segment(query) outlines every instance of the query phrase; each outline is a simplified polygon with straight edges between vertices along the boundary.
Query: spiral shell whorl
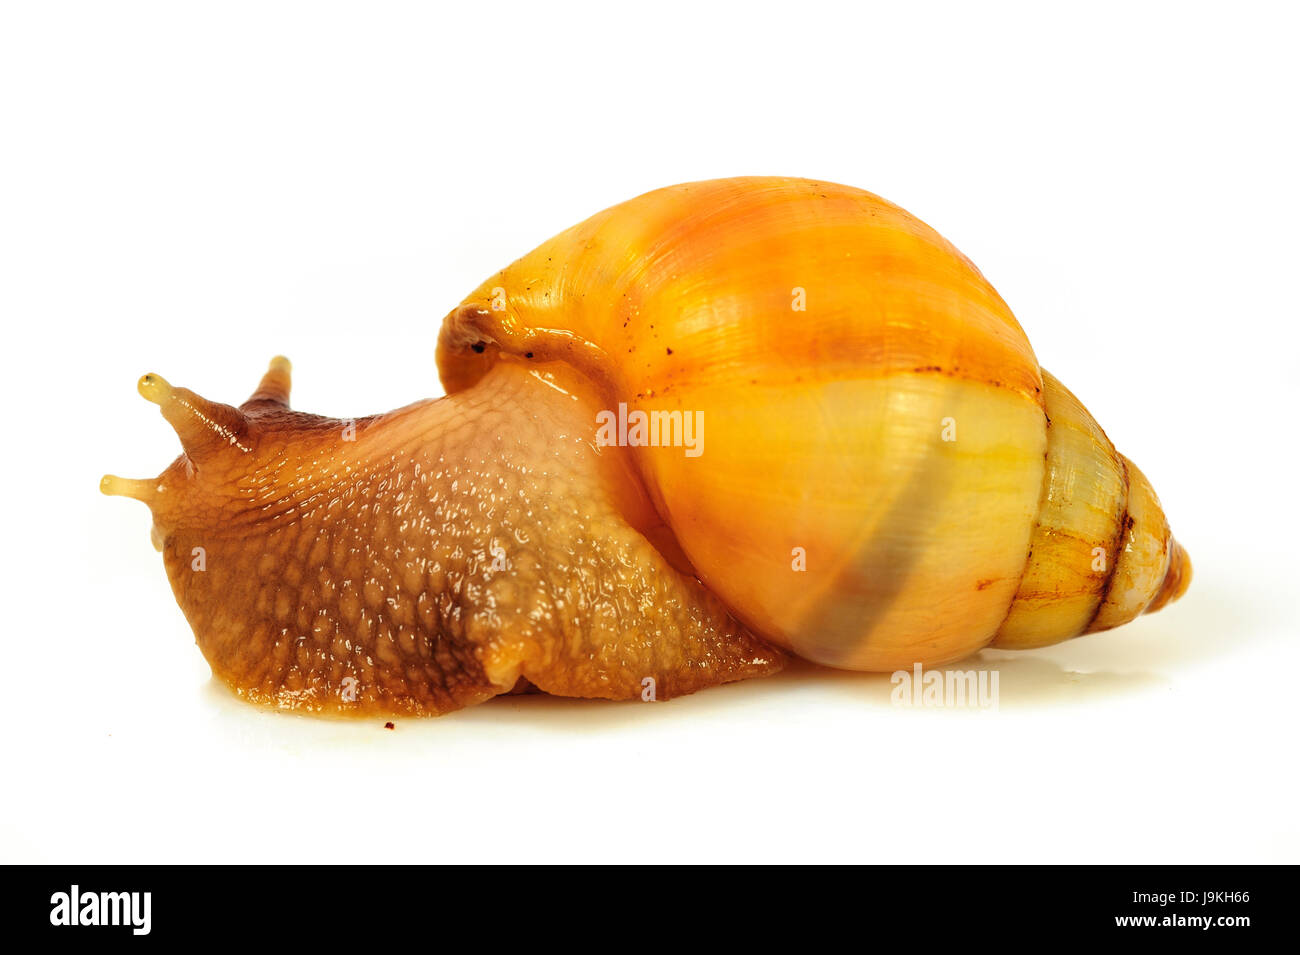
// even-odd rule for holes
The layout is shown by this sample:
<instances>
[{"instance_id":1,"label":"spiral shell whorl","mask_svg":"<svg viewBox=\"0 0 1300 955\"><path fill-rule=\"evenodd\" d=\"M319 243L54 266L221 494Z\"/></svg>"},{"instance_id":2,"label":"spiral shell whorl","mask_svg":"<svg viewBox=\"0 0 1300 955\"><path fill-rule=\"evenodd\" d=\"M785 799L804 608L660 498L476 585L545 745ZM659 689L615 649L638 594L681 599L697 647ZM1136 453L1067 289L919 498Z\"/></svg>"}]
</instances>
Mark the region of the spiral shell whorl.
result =
<instances>
[{"instance_id":1,"label":"spiral shell whorl","mask_svg":"<svg viewBox=\"0 0 1300 955\"><path fill-rule=\"evenodd\" d=\"M1167 603L1191 576L1185 552L1173 539L1156 495L1138 467L1116 449L1085 407L1053 376L1044 370L1048 446L1043 487L1028 560L1013 604L992 645L1004 649L1024 649L1049 645L1085 633L1112 628L1135 618L1147 607L1155 608L1158 594Z\"/></svg>"}]
</instances>

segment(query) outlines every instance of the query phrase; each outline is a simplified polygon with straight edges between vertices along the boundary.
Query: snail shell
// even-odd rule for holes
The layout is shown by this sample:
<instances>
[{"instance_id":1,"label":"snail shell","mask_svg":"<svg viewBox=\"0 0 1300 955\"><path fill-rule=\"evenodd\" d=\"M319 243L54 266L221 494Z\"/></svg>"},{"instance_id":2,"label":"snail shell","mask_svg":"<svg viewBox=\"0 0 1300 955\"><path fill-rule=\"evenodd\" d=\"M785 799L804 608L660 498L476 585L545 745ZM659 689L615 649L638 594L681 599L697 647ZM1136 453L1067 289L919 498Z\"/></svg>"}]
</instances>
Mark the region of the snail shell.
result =
<instances>
[{"instance_id":1,"label":"snail shell","mask_svg":"<svg viewBox=\"0 0 1300 955\"><path fill-rule=\"evenodd\" d=\"M817 662L862 670L954 661L984 646L1035 647L1128 622L1159 598L1160 605L1186 584L1187 565L1146 478L1113 447L1078 399L1042 370L1010 309L976 268L937 233L901 209L862 190L822 182L746 178L687 184L649 193L582 222L491 278L446 319L439 346L439 368L449 392L469 387L504 354L567 359L629 407L700 411L709 428L707 455L697 459L642 448L635 458L645 486L702 579L757 633ZM816 573L791 574L791 552L803 547ZM491 342L481 353L463 346Z\"/></svg>"},{"instance_id":2,"label":"snail shell","mask_svg":"<svg viewBox=\"0 0 1300 955\"><path fill-rule=\"evenodd\" d=\"M667 187L606 210L555 237L486 281L443 321L436 360L448 397L349 424L288 410L288 363L279 359L242 408L214 404L148 375L140 386L178 430L186 451L156 482L105 481L104 490L146 499L175 592L214 671L250 700L317 711L439 713L527 685L563 695L656 699L780 668L787 652L830 666L877 671L955 661L983 647L1033 648L1124 623L1181 595L1191 570L1144 475L1115 449L1081 403L1040 365L1012 312L976 268L932 229L892 204L859 189L792 178L738 178Z\"/></svg>"}]
</instances>

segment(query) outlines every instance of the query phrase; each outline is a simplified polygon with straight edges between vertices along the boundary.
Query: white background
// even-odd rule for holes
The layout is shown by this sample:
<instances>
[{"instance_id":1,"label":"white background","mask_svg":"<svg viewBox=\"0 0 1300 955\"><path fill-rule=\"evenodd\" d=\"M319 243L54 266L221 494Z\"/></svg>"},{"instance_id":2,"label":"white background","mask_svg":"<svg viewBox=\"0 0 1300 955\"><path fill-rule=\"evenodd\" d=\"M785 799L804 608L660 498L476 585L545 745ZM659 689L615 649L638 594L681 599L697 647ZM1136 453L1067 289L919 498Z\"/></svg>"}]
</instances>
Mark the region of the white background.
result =
<instances>
[{"instance_id":1,"label":"white background","mask_svg":"<svg viewBox=\"0 0 1300 955\"><path fill-rule=\"evenodd\" d=\"M3 733L0 856L4 861L449 861L454 860L1297 861L1296 383L1300 206L1295 15L1282 5L1088 4L1069 9L800 3L716 5L686 4L6 4L0 18L0 311L4 340ZM653 706L510 698L428 722L324 722L250 709L216 687L168 588L143 506L98 495L100 473L153 476L176 455L176 438L133 386L150 369L219 401L242 402L275 352L295 360L295 407L343 417L381 411L440 392L432 359L438 318L490 273L587 214L661 184L735 174L789 174L857 184L898 202L937 228L977 262L1017 313L1044 365L1069 385L1153 482L1195 563L1195 583L1181 603L1120 630L1024 655L985 653L971 665L1001 669L998 712L909 710L889 705L889 677L803 670Z\"/></svg>"}]
</instances>

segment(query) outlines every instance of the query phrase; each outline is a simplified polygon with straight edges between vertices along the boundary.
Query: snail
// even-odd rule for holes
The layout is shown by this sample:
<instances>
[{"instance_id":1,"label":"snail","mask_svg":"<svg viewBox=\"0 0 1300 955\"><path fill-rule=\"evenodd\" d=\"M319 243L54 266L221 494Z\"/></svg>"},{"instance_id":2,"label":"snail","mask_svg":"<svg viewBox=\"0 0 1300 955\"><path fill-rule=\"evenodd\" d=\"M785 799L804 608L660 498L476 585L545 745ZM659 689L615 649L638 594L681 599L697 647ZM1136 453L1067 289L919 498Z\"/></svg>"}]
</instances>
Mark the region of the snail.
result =
<instances>
[{"instance_id":1,"label":"snail","mask_svg":"<svg viewBox=\"0 0 1300 955\"><path fill-rule=\"evenodd\" d=\"M1191 568L1145 475L1115 448L1081 403L1040 365L1012 312L975 266L932 229L893 204L856 188L802 179L753 177L678 184L611 207L560 234L490 278L443 319L435 358L446 395L373 417L339 420L289 410L290 363L276 357L254 393L239 408L206 400L151 373L138 384L179 435L184 452L155 480L102 479L102 491L145 501L175 596L214 675L250 702L323 714L438 714L525 689L572 697L659 700L781 669L793 655L829 667L873 671L950 664L983 648L1028 649L1119 626L1182 595Z\"/></svg>"}]
</instances>

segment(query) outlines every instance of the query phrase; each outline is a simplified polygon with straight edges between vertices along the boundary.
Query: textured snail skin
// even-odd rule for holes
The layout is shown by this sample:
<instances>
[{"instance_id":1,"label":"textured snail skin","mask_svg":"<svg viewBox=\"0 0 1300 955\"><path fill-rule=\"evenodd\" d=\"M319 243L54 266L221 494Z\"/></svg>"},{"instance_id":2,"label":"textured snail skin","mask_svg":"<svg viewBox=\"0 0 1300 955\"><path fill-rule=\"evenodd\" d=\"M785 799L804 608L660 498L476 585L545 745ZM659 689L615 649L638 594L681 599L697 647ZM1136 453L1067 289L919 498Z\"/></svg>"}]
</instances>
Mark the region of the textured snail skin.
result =
<instances>
[{"instance_id":1,"label":"textured snail skin","mask_svg":"<svg viewBox=\"0 0 1300 955\"><path fill-rule=\"evenodd\" d=\"M599 455L588 437L596 409L578 381L504 361L472 392L357 421L351 441L348 422L288 411L288 363L277 358L257 394L238 410L205 401L150 374L140 386L181 434L187 452L147 487L105 477L105 491L144 497L154 512L155 532L174 591L215 674L248 700L303 710L367 714L440 714L511 690L521 679L557 695L620 698L641 696L651 678L657 699L779 669L784 655L748 634L695 578L674 568L651 542L663 528L628 474L621 450ZM203 568L195 570L195 548L201 548Z\"/></svg>"},{"instance_id":2,"label":"textured snail skin","mask_svg":"<svg viewBox=\"0 0 1300 955\"><path fill-rule=\"evenodd\" d=\"M591 217L490 278L445 319L437 362L448 396L351 423L288 410L289 363L276 358L258 390L241 408L212 403L149 374L139 386L179 433L185 453L153 482L105 477L102 490L146 501L174 592L214 673L249 701L342 714L439 714L530 685L561 696L660 699L780 669L788 653L840 668L879 670L955 661L985 646L1028 649L1118 625L1181 596L1192 572L1144 475L1115 449L1079 401L1039 365L1014 316L978 270L935 232L897 207L859 189L798 179L746 178L686 184L652 192ZM620 408L696 415L703 432L696 455L679 447L607 446L597 440L599 415Z\"/></svg>"}]
</instances>

